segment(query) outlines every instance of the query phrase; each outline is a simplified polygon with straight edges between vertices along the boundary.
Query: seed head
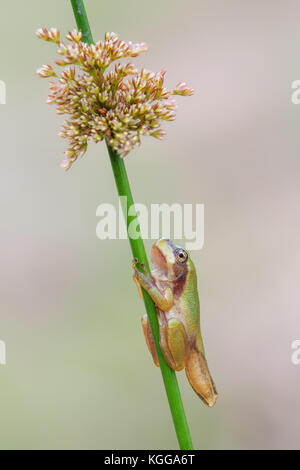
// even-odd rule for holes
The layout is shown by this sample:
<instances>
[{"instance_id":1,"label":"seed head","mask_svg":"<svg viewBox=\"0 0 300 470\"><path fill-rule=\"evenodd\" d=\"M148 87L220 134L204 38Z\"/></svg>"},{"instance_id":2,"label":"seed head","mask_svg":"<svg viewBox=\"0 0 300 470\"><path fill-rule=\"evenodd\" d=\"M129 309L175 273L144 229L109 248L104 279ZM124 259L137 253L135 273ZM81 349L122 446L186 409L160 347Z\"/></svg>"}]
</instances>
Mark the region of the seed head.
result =
<instances>
[{"instance_id":1,"label":"seed head","mask_svg":"<svg viewBox=\"0 0 300 470\"><path fill-rule=\"evenodd\" d=\"M44 65L36 71L41 78L54 77L55 81L50 82L47 104L56 104L57 113L69 115L60 131L60 136L68 140L70 146L65 152L65 157L61 164L62 168L69 169L74 161L87 150L88 141L100 142L105 138L110 146L123 157L127 155L131 149L140 144L141 135L150 135L160 140L165 135L160 126L163 121L171 121L175 119L176 101L170 97L174 95L190 96L194 91L183 82L179 82L175 89L171 91L164 87L165 70L155 73L143 69L139 72L132 63L117 63L108 70L112 63L124 58L137 56L148 49L144 43L132 44L134 43L121 41L115 33L106 33L103 41L90 45L82 42L82 33L75 29L66 35L67 43L60 42L60 32L55 28L41 28L35 33L39 38L57 44L61 59L55 61L56 65L64 68L61 73L56 73L50 65Z\"/></svg>"}]
</instances>

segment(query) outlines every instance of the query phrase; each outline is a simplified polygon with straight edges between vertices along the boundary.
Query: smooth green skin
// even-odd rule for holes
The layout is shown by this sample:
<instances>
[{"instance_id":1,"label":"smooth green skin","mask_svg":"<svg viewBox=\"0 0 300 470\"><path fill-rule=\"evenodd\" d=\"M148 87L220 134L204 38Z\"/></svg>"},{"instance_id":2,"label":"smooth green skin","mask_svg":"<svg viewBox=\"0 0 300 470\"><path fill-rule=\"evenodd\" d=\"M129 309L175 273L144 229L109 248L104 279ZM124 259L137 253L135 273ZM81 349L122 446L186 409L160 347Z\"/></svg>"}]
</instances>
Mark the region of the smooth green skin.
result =
<instances>
[{"instance_id":1,"label":"smooth green skin","mask_svg":"<svg viewBox=\"0 0 300 470\"><path fill-rule=\"evenodd\" d=\"M155 253L163 260L161 264L164 264L164 274L168 282L165 281L161 282L160 273L157 274L155 269L151 272L152 278L146 274L136 269L136 279L149 294L160 311L158 315L160 326L161 346L166 359L170 366L175 370L181 370L184 366L185 357L188 352L188 345L197 343L196 344L204 355L204 349L200 329L200 312L199 299L197 287L197 277L194 264L189 255L186 262L177 261L175 254L178 247L169 240L165 239L160 239L154 244L152 249L153 263L156 269L159 269L155 261ZM166 336L171 336L171 341L166 341ZM178 360L171 361L169 357L178 358ZM162 334L164 337L162 341Z\"/></svg>"},{"instance_id":2,"label":"smooth green skin","mask_svg":"<svg viewBox=\"0 0 300 470\"><path fill-rule=\"evenodd\" d=\"M217 394L207 366L200 326L200 309L197 285L197 277L194 264L186 251L176 246L170 239L160 239L152 246L152 261L155 269L149 274L145 271L139 271L134 263L134 278L137 284L143 287L148 293L156 304L160 338L160 345L167 363L174 370L179 371L185 368L188 379L193 388L207 406L212 407L216 403ZM151 332L146 314L142 320L142 324L147 345L152 355L155 364L158 365L158 360L154 346ZM178 258L178 249L184 255L184 259Z\"/></svg>"}]
</instances>

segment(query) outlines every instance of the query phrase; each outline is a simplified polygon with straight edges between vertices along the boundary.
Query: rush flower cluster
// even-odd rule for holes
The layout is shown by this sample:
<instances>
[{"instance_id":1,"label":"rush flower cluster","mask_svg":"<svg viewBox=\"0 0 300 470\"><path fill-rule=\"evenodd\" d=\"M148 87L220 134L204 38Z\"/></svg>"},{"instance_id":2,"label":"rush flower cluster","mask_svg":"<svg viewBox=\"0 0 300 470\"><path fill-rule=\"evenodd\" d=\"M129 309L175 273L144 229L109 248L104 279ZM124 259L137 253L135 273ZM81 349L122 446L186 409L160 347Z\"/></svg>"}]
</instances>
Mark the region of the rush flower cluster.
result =
<instances>
[{"instance_id":1,"label":"rush flower cluster","mask_svg":"<svg viewBox=\"0 0 300 470\"><path fill-rule=\"evenodd\" d=\"M54 62L65 69L59 74L48 64L38 69L37 74L41 77L54 79L50 84L50 92L47 102L56 105L58 114L67 114L68 118L62 127L60 136L68 140L70 146L65 152L65 157L61 164L63 168L69 169L74 161L86 151L89 139L96 142L106 139L109 145L124 158L133 147L140 144L141 135L150 135L158 139L163 138L164 132L161 128L161 122L174 120L176 104L171 95L190 96L193 92L192 88L187 88L185 82L179 82L175 89L171 91L164 87L165 69L158 73L153 73L144 69L138 71L132 63L117 63L107 70L112 63L120 59L135 57L148 49L144 43L133 44L119 40L115 33L106 33L103 41L90 45L83 42L81 31L74 30L66 36L68 43L61 42L59 31L55 28L41 28L36 33L39 38L57 44L61 59Z\"/></svg>"}]
</instances>

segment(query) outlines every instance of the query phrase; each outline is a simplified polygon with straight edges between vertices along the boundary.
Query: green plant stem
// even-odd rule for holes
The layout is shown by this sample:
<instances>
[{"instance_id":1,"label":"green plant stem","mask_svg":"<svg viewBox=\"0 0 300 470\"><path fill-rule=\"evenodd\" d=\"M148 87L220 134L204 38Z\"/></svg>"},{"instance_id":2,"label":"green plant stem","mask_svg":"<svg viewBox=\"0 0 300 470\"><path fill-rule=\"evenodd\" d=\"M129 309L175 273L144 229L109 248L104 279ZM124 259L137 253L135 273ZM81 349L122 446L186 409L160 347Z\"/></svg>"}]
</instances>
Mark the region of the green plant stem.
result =
<instances>
[{"instance_id":1,"label":"green plant stem","mask_svg":"<svg viewBox=\"0 0 300 470\"><path fill-rule=\"evenodd\" d=\"M145 306L151 329L163 379L179 445L181 450L188 450L193 449L193 446L177 380L175 373L166 363L159 344L159 329L155 306L151 298L146 291L142 289ZM134 209L134 203L125 167L124 160L107 144L110 159L119 197L126 196L126 206L122 207L127 227L127 232L129 226L132 221L137 220L137 215ZM82 0L71 0L72 5L78 29L82 31L84 41L91 44L93 40L84 4ZM143 262L147 270L149 270L149 265L145 250L143 241L141 235L138 239L133 239L128 235L133 257L138 259L139 264ZM128 210L131 206L131 215L128 215ZM136 231L140 232L139 225Z\"/></svg>"}]
</instances>

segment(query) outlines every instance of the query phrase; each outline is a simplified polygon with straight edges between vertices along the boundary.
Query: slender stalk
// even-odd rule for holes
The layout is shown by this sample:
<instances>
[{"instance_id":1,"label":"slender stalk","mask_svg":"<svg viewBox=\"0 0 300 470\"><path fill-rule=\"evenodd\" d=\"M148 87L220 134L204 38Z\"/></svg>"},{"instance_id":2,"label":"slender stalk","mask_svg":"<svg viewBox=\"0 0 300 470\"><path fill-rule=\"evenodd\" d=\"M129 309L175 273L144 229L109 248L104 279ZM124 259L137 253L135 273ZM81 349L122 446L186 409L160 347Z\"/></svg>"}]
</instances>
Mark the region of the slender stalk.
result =
<instances>
[{"instance_id":1,"label":"slender stalk","mask_svg":"<svg viewBox=\"0 0 300 470\"><path fill-rule=\"evenodd\" d=\"M193 446L177 380L175 373L166 363L159 344L159 329L155 306L152 300L146 291L142 289L145 306L151 329L163 379L171 412L180 448L186 450L193 449ZM128 216L129 206L133 211L134 203L123 159L108 145L107 146L112 168L118 192L119 197L126 196L126 205L123 210L127 226L127 231L130 224L133 220L137 219L137 215L135 211ZM82 31L84 41L92 44L93 40L84 4L82 0L71 0L72 5L78 29ZM143 241L141 235L138 239L133 239L128 235L133 257L138 259L139 264L144 263L147 270L149 270L149 265L145 250ZM140 232L139 225L136 231Z\"/></svg>"}]
</instances>

